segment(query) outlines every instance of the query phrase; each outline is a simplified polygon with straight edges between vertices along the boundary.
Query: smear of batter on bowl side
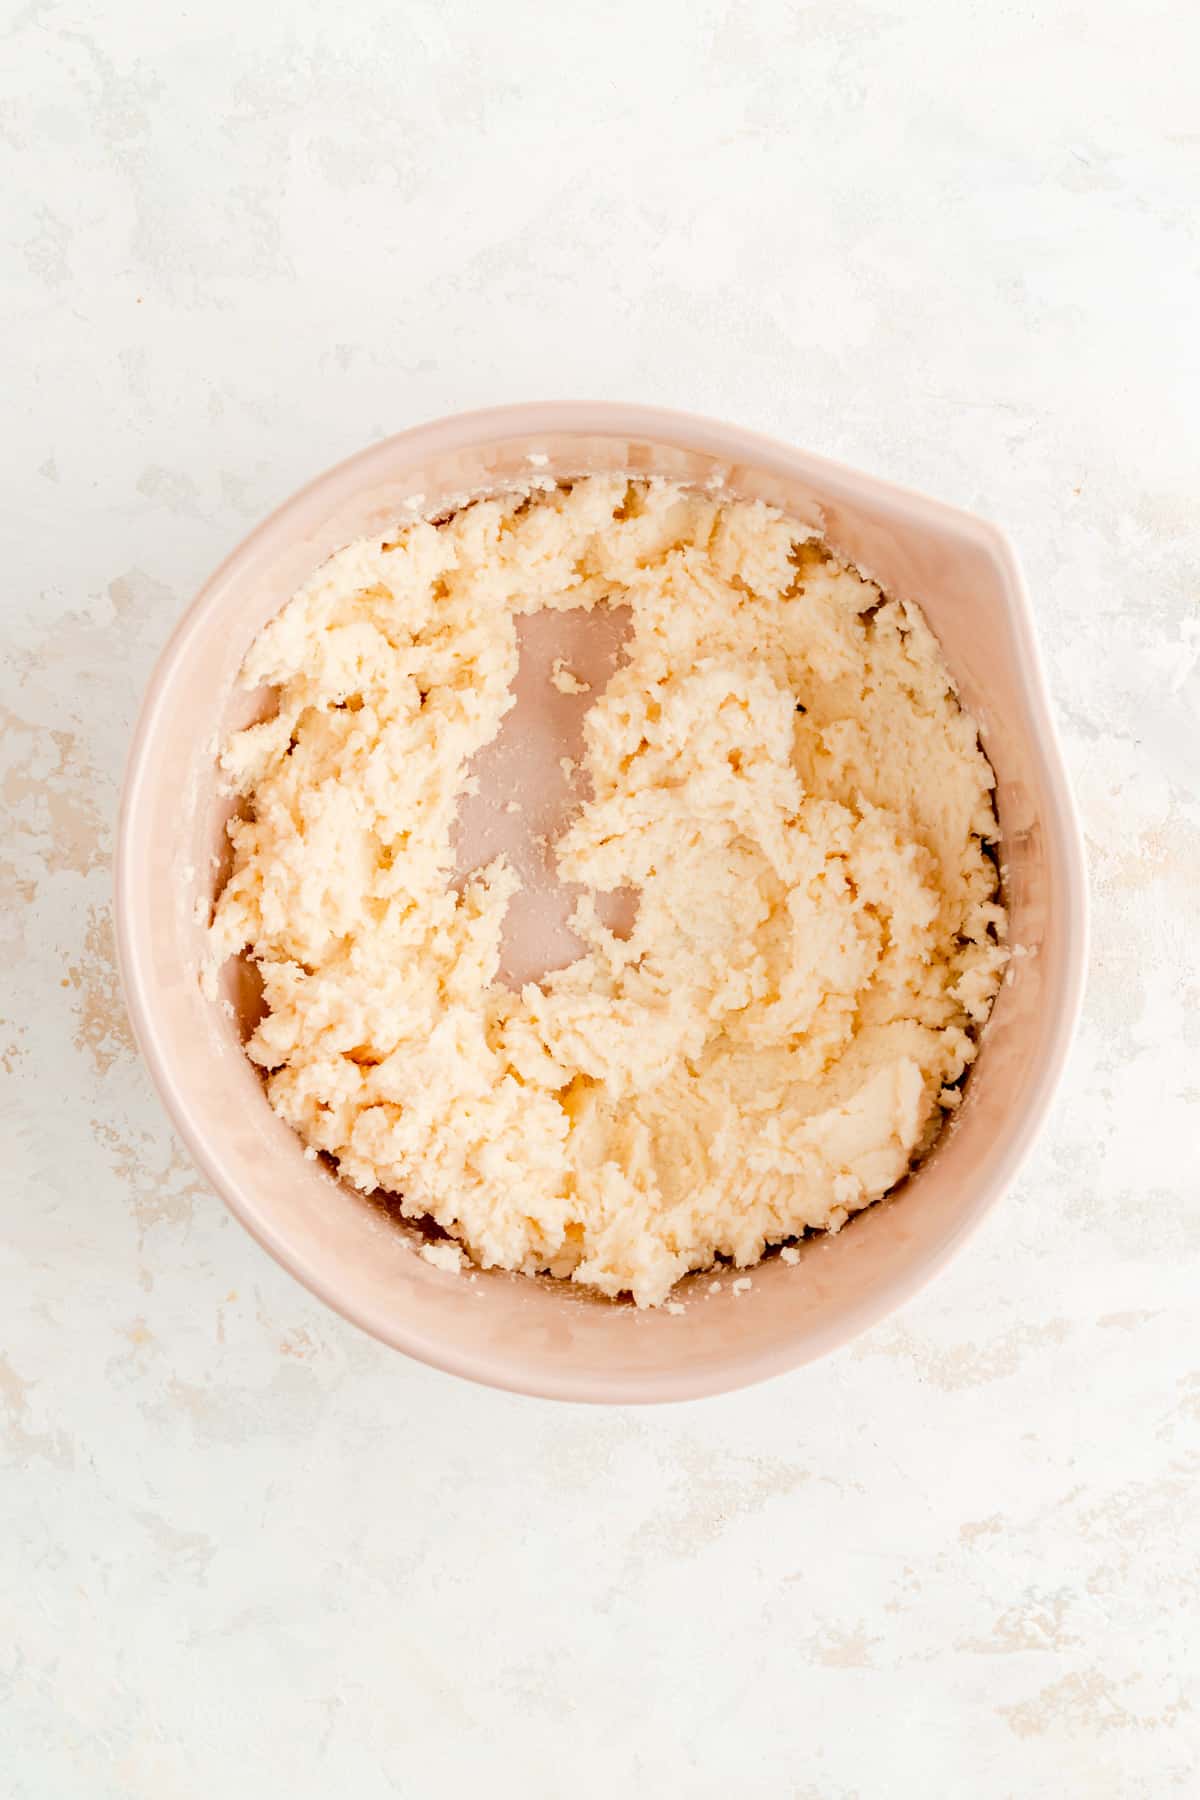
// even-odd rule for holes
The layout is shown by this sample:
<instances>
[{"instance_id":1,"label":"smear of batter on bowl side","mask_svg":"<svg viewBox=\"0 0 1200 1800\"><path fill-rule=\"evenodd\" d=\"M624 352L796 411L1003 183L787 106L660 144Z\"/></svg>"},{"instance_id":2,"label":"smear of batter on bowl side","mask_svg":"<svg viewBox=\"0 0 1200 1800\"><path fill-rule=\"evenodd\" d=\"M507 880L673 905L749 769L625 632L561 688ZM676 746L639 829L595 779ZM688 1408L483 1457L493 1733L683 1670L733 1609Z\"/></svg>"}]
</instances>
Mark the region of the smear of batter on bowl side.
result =
<instances>
[{"instance_id":1,"label":"smear of batter on bowl side","mask_svg":"<svg viewBox=\"0 0 1200 1800\"><path fill-rule=\"evenodd\" d=\"M808 1230L832 1230L891 1188L932 1143L975 1051L1003 970L1005 921L989 846L997 837L992 772L921 613L836 561L814 533L764 506L656 482L596 476L548 491L478 499L439 524L418 521L335 554L258 637L243 680L279 688L278 714L233 736L221 760L248 813L230 824L235 863L213 914L207 989L224 959L247 952L261 970L267 1011L247 1044L275 1110L361 1190L399 1194L405 1214L433 1218L479 1265L550 1274L656 1306L683 1274L726 1257L741 1268ZM519 617L539 609L628 607L626 654L585 715L583 772L590 791L553 847L560 876L584 889L572 922L584 954L516 992L497 977L504 915L518 878L503 856L454 886L455 822L477 752L494 738L512 699ZM607 929L592 898L622 889L639 896L628 937Z\"/></svg>"}]
</instances>

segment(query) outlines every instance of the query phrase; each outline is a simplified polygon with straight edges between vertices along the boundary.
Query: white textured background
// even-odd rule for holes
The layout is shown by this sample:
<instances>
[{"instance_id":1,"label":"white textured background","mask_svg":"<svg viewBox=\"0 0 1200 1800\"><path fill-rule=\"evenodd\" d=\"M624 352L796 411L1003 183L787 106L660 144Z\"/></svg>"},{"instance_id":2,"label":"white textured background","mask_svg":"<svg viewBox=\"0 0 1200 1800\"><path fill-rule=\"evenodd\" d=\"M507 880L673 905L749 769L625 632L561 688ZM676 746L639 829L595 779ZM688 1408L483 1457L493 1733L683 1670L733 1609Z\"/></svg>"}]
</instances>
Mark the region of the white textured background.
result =
<instances>
[{"instance_id":1,"label":"white textured background","mask_svg":"<svg viewBox=\"0 0 1200 1800\"><path fill-rule=\"evenodd\" d=\"M1196 8L1183 0L1010 6L995 0L826 0L821 4L296 4L92 5L33 0L0 8L3 432L3 1203L0 1237L0 1792L5 1800L530 1797L1143 1797L1197 1792L1200 1133L1200 124ZM120 764L142 683L197 583L257 517L315 471L379 435L463 406L564 395L643 399L729 416L984 511L1012 529L1032 585L1093 860L1094 952L1085 1024L1054 1119L1024 1177L956 1267L899 1317L825 1363L742 1396L649 1413L574 1410L477 1391L407 1363L327 1314L261 1255L189 1170L131 1048L111 968L108 865Z\"/></svg>"}]
</instances>

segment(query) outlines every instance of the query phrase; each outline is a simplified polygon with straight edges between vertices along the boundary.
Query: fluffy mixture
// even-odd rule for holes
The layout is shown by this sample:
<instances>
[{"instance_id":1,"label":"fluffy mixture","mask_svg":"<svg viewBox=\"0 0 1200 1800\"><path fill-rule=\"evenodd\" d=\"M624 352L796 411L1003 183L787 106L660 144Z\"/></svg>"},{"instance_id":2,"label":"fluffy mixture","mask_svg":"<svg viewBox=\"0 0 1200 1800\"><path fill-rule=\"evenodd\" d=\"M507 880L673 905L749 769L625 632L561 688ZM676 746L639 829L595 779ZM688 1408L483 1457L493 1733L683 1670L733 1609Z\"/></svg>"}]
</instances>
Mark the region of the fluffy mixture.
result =
<instances>
[{"instance_id":1,"label":"fluffy mixture","mask_svg":"<svg viewBox=\"0 0 1200 1800\"><path fill-rule=\"evenodd\" d=\"M973 1057L1007 957L994 860L993 775L921 613L835 561L814 533L766 507L650 482L594 477L543 493L479 499L441 523L421 522L349 546L326 563L256 640L243 679L278 687L278 714L232 737L222 764L248 805L230 828L235 862L211 923L209 988L223 959L247 952L262 972L267 1012L247 1045L277 1112L360 1189L400 1195L405 1214L433 1217L479 1265L551 1274L655 1306L682 1275L723 1257L746 1268L770 1246L841 1223L890 1189L931 1145ZM554 845L560 877L587 889L573 922L585 954L517 993L497 978L503 920L518 877L502 858L453 886L455 818L477 752L494 737L512 700L519 614L612 605L631 609L624 659L585 715L585 770L592 793ZM636 922L625 940L599 922L592 894L636 889Z\"/></svg>"}]
</instances>

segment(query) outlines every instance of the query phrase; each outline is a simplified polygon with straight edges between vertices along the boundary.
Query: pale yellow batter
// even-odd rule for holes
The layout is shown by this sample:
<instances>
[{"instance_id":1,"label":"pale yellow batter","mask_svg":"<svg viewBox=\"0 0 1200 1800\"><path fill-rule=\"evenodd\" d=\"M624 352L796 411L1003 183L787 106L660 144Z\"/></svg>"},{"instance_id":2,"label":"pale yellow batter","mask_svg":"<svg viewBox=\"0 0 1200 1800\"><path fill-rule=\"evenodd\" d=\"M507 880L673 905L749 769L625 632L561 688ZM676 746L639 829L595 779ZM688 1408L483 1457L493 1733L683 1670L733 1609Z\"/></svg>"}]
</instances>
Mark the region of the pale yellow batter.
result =
<instances>
[{"instance_id":1,"label":"pale yellow batter","mask_svg":"<svg viewBox=\"0 0 1200 1800\"><path fill-rule=\"evenodd\" d=\"M233 737L222 758L251 815L231 828L236 865L214 911L208 984L223 959L247 950L262 970L268 1012L248 1044L276 1110L362 1190L400 1194L406 1214L435 1218L479 1265L552 1273L654 1306L681 1275L725 1255L742 1268L806 1229L833 1229L895 1184L936 1135L991 1007L1006 954L994 863L982 847L997 837L992 773L921 614L832 560L810 532L761 505L599 476L552 492L478 500L439 525L422 522L348 547L326 563L255 642L244 680L279 686L278 716ZM633 622L624 661L587 712L585 768L593 793L556 845L559 874L592 890L637 889L637 918L627 941L610 935L585 897L574 922L586 954L518 994L496 979L502 920L517 877L501 859L453 890L453 825L474 754L494 737L512 698L516 614L606 604L629 606Z\"/></svg>"}]
</instances>

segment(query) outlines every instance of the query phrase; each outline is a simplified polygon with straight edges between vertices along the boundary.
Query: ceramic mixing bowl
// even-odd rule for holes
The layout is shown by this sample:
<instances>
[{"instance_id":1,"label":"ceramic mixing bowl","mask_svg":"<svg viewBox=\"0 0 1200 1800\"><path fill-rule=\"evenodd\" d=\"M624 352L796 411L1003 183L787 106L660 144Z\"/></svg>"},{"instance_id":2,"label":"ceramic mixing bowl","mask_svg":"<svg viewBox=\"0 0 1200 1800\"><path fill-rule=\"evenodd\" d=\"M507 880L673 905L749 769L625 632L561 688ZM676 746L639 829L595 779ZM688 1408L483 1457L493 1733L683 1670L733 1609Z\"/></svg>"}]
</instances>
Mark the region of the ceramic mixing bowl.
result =
<instances>
[{"instance_id":1,"label":"ceramic mixing bowl","mask_svg":"<svg viewBox=\"0 0 1200 1800\"><path fill-rule=\"evenodd\" d=\"M563 403L514 407L429 423L373 446L318 478L258 527L210 579L174 632L150 683L128 761L116 858L116 927L121 969L135 1033L173 1123L208 1180L261 1245L326 1303L388 1344L441 1369L515 1391L584 1401L631 1402L688 1398L736 1388L825 1353L893 1310L943 1265L1010 1185L1046 1116L1077 1018L1086 958L1086 891L1082 848L1037 650L1032 611L1012 547L995 525L786 445L702 418L634 406ZM1013 942L1023 947L999 996L960 1107L929 1158L892 1194L832 1236L807 1240L795 1265L774 1256L753 1271L749 1292L693 1275L677 1290L683 1312L636 1311L554 1281L488 1271L472 1282L414 1255L420 1235L304 1157L301 1141L274 1115L242 1046L254 984L233 964L220 1003L200 995L201 921L220 882L228 804L218 789L216 745L264 704L235 683L253 637L319 563L344 543L487 488L598 471L658 474L764 500L823 528L834 549L893 593L920 602L996 768L1002 868Z\"/></svg>"}]
</instances>

